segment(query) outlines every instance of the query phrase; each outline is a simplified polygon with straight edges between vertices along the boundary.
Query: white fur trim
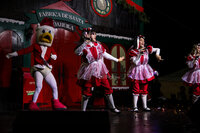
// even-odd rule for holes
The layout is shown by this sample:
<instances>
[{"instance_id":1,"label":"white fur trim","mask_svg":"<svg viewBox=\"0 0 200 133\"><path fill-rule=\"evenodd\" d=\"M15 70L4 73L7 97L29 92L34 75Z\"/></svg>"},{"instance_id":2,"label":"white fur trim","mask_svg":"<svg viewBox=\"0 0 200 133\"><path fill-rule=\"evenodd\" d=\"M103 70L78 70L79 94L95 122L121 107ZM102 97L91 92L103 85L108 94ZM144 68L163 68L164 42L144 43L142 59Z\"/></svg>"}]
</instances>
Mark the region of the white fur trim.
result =
<instances>
[{"instance_id":1,"label":"white fur trim","mask_svg":"<svg viewBox=\"0 0 200 133\"><path fill-rule=\"evenodd\" d=\"M138 35L137 37L137 49L139 49L139 41L140 37Z\"/></svg>"},{"instance_id":2,"label":"white fur trim","mask_svg":"<svg viewBox=\"0 0 200 133\"><path fill-rule=\"evenodd\" d=\"M121 90L126 90L130 88L127 86L123 87L112 87L112 89Z\"/></svg>"},{"instance_id":3,"label":"white fur trim","mask_svg":"<svg viewBox=\"0 0 200 133\"><path fill-rule=\"evenodd\" d=\"M44 60L44 58L47 50L47 47L45 46L40 46L42 51L41 56Z\"/></svg>"}]
</instances>

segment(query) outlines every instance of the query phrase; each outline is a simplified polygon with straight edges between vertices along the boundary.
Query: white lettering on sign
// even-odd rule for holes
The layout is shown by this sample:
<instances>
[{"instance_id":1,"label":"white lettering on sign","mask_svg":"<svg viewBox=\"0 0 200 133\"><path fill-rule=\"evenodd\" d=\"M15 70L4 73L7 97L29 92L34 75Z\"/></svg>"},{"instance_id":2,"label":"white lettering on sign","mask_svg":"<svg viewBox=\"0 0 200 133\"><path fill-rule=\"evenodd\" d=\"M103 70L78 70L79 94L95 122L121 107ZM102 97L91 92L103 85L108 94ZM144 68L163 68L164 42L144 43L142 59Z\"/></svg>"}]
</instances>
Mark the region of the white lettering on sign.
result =
<instances>
[{"instance_id":1,"label":"white lettering on sign","mask_svg":"<svg viewBox=\"0 0 200 133\"><path fill-rule=\"evenodd\" d=\"M75 30L75 26L71 24L65 23L67 22L58 21L54 20L54 26L57 28L63 28L68 30L73 31Z\"/></svg>"},{"instance_id":2,"label":"white lettering on sign","mask_svg":"<svg viewBox=\"0 0 200 133\"><path fill-rule=\"evenodd\" d=\"M46 11L40 11L42 12L38 12L39 17L57 17L71 20L75 21L79 23L84 24L84 21L80 18L73 15L61 12Z\"/></svg>"}]
</instances>

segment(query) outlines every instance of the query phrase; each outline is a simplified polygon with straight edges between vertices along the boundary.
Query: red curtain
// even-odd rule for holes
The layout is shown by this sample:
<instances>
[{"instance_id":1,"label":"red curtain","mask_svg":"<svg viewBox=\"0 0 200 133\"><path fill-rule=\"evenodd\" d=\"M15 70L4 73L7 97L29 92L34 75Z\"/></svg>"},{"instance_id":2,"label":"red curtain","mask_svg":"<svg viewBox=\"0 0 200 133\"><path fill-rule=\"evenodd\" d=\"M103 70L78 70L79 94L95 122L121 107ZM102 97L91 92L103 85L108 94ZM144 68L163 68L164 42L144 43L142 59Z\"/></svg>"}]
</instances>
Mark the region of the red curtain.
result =
<instances>
[{"instance_id":1,"label":"red curtain","mask_svg":"<svg viewBox=\"0 0 200 133\"><path fill-rule=\"evenodd\" d=\"M0 33L0 63L1 61L0 70L0 87L10 87L11 72L12 68L12 63L11 59L7 59L5 56L7 53L12 52L12 31L4 31Z\"/></svg>"},{"instance_id":2,"label":"red curtain","mask_svg":"<svg viewBox=\"0 0 200 133\"><path fill-rule=\"evenodd\" d=\"M79 42L80 36L76 33L78 32L71 32L67 30L62 29L58 29L55 35L53 45L54 48L57 53L58 57L56 62L54 65L53 72L57 80L57 81L59 88L59 96L60 100L69 106L80 104L81 98L81 89L76 83L77 79L76 75L80 65L81 61L80 57L74 54L74 49L77 45L77 42ZM80 35L80 31L78 27L76 27L76 29L79 33Z\"/></svg>"}]
</instances>

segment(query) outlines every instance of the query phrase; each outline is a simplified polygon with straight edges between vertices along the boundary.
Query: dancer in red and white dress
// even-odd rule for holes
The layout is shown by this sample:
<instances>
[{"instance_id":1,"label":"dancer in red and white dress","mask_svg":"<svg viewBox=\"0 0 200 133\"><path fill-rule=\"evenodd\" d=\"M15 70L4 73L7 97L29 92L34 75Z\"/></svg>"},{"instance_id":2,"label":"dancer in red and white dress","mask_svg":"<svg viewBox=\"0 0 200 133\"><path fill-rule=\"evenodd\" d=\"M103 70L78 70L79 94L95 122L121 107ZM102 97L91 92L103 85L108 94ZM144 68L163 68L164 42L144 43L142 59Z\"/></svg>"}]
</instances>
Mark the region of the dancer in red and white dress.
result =
<instances>
[{"instance_id":1,"label":"dancer in red and white dress","mask_svg":"<svg viewBox=\"0 0 200 133\"><path fill-rule=\"evenodd\" d=\"M87 105L89 99L92 95L92 91L93 87L102 87L104 90L104 94L105 94L109 104L112 111L118 113L120 112L115 106L112 94L113 90L110 85L108 79L108 70L105 64L104 63L104 58L117 62L119 62L123 61L124 57L121 57L118 59L107 53L103 46L99 43L101 42L96 41L96 32L92 31L94 32L90 32L91 40L88 44L83 43L83 46L81 46L75 50L76 55L81 55L83 59L83 61L78 72L77 76L79 83L79 84L82 88L82 103L81 108L82 106L82 111L86 111Z\"/></svg>"},{"instance_id":2,"label":"dancer in red and white dress","mask_svg":"<svg viewBox=\"0 0 200 133\"><path fill-rule=\"evenodd\" d=\"M131 80L132 85L133 101L133 111L137 112L138 111L138 107L137 104L139 95L141 94L142 101L143 103L143 107L145 111L150 111L150 108L147 107L147 102L148 86L148 82L154 79L154 71L148 63L149 58L149 54L156 52L156 57L160 62L162 59L160 55L160 49L158 48L154 48L151 46L145 46L144 36L140 35L136 37L136 44L135 48L131 48L129 51L129 53L131 65L128 71L128 76Z\"/></svg>"},{"instance_id":3,"label":"dancer in red and white dress","mask_svg":"<svg viewBox=\"0 0 200 133\"><path fill-rule=\"evenodd\" d=\"M182 77L182 79L185 83L193 88L193 93L192 102L194 103L199 99L200 95L200 43L194 45L192 50L190 54L187 57L186 62L189 68L189 71L185 73Z\"/></svg>"},{"instance_id":4,"label":"dancer in red and white dress","mask_svg":"<svg viewBox=\"0 0 200 133\"><path fill-rule=\"evenodd\" d=\"M7 54L7 58L9 58L22 55L27 54L32 52L34 56L34 65L31 69L31 73L35 80L36 86L36 88L33 97L33 101L30 103L29 108L31 110L40 110L36 103L41 90L43 86L43 78L49 84L52 89L53 93L53 101L52 99L53 104L53 108L58 110L62 109L66 109L67 107L60 102L58 98L58 94L57 85L56 81L51 71L52 70L52 66L51 64L52 60L56 60L57 59L57 55L52 46L54 36L55 28L54 30L53 20L49 18L44 18L38 26L36 30L37 34L37 43L33 44L32 45L28 47L15 52L9 53Z\"/></svg>"}]
</instances>

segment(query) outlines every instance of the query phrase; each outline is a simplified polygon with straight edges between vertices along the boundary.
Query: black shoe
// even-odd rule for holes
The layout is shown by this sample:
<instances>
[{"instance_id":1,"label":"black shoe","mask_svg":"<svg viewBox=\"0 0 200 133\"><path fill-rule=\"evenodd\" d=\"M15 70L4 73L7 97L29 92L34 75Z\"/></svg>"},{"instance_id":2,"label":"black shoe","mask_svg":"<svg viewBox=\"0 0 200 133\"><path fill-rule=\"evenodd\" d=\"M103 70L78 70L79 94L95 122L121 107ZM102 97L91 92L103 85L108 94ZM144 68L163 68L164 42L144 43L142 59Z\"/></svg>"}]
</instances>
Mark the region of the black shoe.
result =
<instances>
[{"instance_id":1,"label":"black shoe","mask_svg":"<svg viewBox=\"0 0 200 133\"><path fill-rule=\"evenodd\" d=\"M150 112L151 110L151 109L147 107L143 109L143 111Z\"/></svg>"},{"instance_id":2,"label":"black shoe","mask_svg":"<svg viewBox=\"0 0 200 133\"><path fill-rule=\"evenodd\" d=\"M111 108L111 112L119 114L120 113L122 112L116 108L112 109Z\"/></svg>"},{"instance_id":3,"label":"black shoe","mask_svg":"<svg viewBox=\"0 0 200 133\"><path fill-rule=\"evenodd\" d=\"M133 112L139 112L138 108L136 107L131 110Z\"/></svg>"}]
</instances>

